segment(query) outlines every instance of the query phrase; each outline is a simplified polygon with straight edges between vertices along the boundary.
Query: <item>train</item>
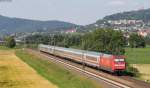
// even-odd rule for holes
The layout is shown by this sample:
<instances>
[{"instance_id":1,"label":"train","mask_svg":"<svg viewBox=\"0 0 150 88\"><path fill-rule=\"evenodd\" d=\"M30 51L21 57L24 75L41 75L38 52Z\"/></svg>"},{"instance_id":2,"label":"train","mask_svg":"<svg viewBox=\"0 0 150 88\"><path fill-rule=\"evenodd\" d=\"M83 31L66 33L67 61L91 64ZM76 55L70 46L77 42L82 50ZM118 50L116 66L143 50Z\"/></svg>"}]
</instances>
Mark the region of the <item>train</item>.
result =
<instances>
[{"instance_id":1,"label":"train","mask_svg":"<svg viewBox=\"0 0 150 88\"><path fill-rule=\"evenodd\" d=\"M73 61L84 64L87 66L89 66L97 68L102 70L105 71L113 73L118 73L123 72L127 69L126 68L125 56L121 55L116 55L108 54L97 52L83 50L68 48L53 46L41 44L39 45L38 46L39 51L53 55L65 58L67 58Z\"/></svg>"}]
</instances>

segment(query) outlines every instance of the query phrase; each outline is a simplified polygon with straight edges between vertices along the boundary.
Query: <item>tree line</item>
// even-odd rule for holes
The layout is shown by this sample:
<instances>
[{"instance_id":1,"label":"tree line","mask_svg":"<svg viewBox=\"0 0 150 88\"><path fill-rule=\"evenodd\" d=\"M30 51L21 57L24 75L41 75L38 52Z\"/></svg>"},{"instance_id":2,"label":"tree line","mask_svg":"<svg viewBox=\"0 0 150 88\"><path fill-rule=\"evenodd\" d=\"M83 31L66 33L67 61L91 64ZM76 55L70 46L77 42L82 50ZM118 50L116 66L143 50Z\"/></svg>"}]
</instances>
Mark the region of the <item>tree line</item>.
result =
<instances>
[{"instance_id":1,"label":"tree line","mask_svg":"<svg viewBox=\"0 0 150 88\"><path fill-rule=\"evenodd\" d=\"M138 35L138 34L133 33L131 34L129 39L126 38L121 31L115 31L111 29L99 29L92 32L90 32L83 34L79 33L69 34L55 34L43 35L41 34L31 35L25 38L25 43L28 45L32 44L36 44L37 45L42 43L43 44L59 46L69 48L76 48L85 50L101 52L105 53L116 54L123 54L125 53L125 49L124 48L129 44L130 47L132 48L145 47L147 42L148 45L149 43L149 37L143 38L143 37ZM14 37L12 36L8 36L10 37L5 37L5 45L10 48L11 48L15 47L16 43Z\"/></svg>"},{"instance_id":2,"label":"tree line","mask_svg":"<svg viewBox=\"0 0 150 88\"><path fill-rule=\"evenodd\" d=\"M146 43L145 44L145 39L137 34L131 34L129 39L126 38L121 31L117 31L110 29L97 29L95 31L83 34L82 33L64 34L55 34L43 35L41 34L31 35L27 37L26 38L26 44L40 44L40 43L49 45L53 45L62 47L71 48L76 48L86 50L101 52L106 53L112 54L121 55L125 53L125 48L129 42L131 48L145 47Z\"/></svg>"}]
</instances>

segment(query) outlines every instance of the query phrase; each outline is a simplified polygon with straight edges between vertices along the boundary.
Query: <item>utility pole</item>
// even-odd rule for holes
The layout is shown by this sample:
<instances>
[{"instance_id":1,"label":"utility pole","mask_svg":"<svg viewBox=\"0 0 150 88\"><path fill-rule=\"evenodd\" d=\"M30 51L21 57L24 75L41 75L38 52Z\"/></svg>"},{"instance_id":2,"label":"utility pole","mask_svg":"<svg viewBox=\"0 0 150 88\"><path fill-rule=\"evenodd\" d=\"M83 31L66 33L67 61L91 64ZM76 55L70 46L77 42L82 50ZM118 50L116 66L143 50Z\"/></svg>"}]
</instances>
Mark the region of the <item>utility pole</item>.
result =
<instances>
[{"instance_id":1,"label":"utility pole","mask_svg":"<svg viewBox=\"0 0 150 88\"><path fill-rule=\"evenodd\" d=\"M51 33L48 37L48 41L49 39L48 44L49 45L51 45Z\"/></svg>"},{"instance_id":2,"label":"utility pole","mask_svg":"<svg viewBox=\"0 0 150 88\"><path fill-rule=\"evenodd\" d=\"M85 63L86 55L85 57L86 53L86 52L83 51L82 54L82 63L83 73L84 75L85 67ZM85 45L84 46L86 50L86 43L84 42L86 41L82 40L82 43L85 43Z\"/></svg>"},{"instance_id":3,"label":"utility pole","mask_svg":"<svg viewBox=\"0 0 150 88\"><path fill-rule=\"evenodd\" d=\"M49 35L51 36L51 46L53 46L54 47L53 52L54 54L55 52L55 43L54 38L54 34Z\"/></svg>"},{"instance_id":4,"label":"utility pole","mask_svg":"<svg viewBox=\"0 0 150 88\"><path fill-rule=\"evenodd\" d=\"M23 50L25 50L25 42L26 44L25 38L25 34L23 37Z\"/></svg>"},{"instance_id":5,"label":"utility pole","mask_svg":"<svg viewBox=\"0 0 150 88\"><path fill-rule=\"evenodd\" d=\"M54 54L55 52L55 35L53 35L54 45Z\"/></svg>"}]
</instances>

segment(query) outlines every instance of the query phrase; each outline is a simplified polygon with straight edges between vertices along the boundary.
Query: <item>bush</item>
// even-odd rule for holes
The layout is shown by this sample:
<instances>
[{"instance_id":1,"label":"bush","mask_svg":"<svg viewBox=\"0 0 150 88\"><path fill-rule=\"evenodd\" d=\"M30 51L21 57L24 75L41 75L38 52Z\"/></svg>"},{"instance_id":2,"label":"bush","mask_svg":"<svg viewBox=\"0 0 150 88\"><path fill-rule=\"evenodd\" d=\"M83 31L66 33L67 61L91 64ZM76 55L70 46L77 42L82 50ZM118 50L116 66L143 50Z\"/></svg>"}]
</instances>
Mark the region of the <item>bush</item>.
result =
<instances>
[{"instance_id":1,"label":"bush","mask_svg":"<svg viewBox=\"0 0 150 88\"><path fill-rule=\"evenodd\" d=\"M126 75L134 77L139 77L140 75L140 74L137 68L134 68L134 67L127 64L127 68L125 72Z\"/></svg>"},{"instance_id":2,"label":"bush","mask_svg":"<svg viewBox=\"0 0 150 88\"><path fill-rule=\"evenodd\" d=\"M7 37L5 38L6 44L6 46L10 48L14 48L16 45L16 43L14 37L10 36L12 37Z\"/></svg>"}]
</instances>

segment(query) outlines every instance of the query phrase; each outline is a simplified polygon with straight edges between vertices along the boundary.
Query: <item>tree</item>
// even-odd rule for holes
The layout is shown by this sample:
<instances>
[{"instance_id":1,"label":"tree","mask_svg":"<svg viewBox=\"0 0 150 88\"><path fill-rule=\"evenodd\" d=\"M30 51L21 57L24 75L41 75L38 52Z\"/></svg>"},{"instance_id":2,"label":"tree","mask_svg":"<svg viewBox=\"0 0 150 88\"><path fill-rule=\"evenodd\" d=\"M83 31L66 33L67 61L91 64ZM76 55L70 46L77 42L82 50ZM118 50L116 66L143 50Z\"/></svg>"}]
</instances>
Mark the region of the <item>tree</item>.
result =
<instances>
[{"instance_id":1,"label":"tree","mask_svg":"<svg viewBox=\"0 0 150 88\"><path fill-rule=\"evenodd\" d=\"M130 35L129 42L131 48L135 48L142 47L144 48L146 45L146 43L144 37L141 36L137 34L134 33Z\"/></svg>"},{"instance_id":2,"label":"tree","mask_svg":"<svg viewBox=\"0 0 150 88\"><path fill-rule=\"evenodd\" d=\"M123 48L125 44L125 39L121 31L116 31L109 29L99 29L97 30L96 30L93 32L85 34L82 40L82 49L84 49L88 50L101 52L113 54L124 54L125 52L124 48Z\"/></svg>"},{"instance_id":3,"label":"tree","mask_svg":"<svg viewBox=\"0 0 150 88\"><path fill-rule=\"evenodd\" d=\"M146 36L145 39L147 45L150 45L150 34Z\"/></svg>"},{"instance_id":4,"label":"tree","mask_svg":"<svg viewBox=\"0 0 150 88\"><path fill-rule=\"evenodd\" d=\"M10 36L11 37L7 37L5 38L6 44L6 46L10 48L14 48L16 45L16 43L14 37Z\"/></svg>"}]
</instances>

